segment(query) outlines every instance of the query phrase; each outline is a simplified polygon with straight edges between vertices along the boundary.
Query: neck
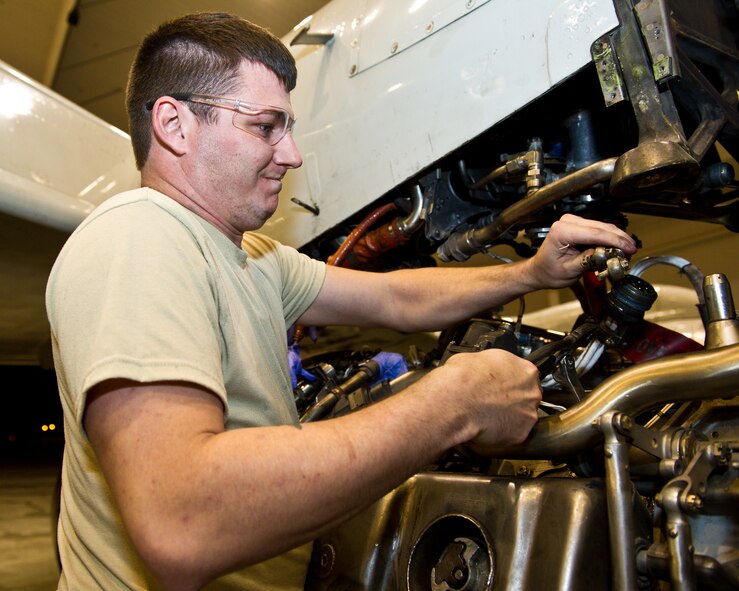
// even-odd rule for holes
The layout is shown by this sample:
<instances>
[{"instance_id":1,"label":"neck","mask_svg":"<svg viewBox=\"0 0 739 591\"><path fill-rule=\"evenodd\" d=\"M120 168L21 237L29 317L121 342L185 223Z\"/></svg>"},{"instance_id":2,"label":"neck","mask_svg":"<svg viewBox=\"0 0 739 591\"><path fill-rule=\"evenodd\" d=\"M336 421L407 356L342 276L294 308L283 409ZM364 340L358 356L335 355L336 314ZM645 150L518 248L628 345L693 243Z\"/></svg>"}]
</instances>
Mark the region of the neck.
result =
<instances>
[{"instance_id":1,"label":"neck","mask_svg":"<svg viewBox=\"0 0 739 591\"><path fill-rule=\"evenodd\" d=\"M142 187L150 188L159 192L172 199L187 209L191 211L215 227L237 246L241 248L242 232L231 226L223 222L199 200L191 196L195 191L185 191L158 175L153 175L142 170Z\"/></svg>"}]
</instances>

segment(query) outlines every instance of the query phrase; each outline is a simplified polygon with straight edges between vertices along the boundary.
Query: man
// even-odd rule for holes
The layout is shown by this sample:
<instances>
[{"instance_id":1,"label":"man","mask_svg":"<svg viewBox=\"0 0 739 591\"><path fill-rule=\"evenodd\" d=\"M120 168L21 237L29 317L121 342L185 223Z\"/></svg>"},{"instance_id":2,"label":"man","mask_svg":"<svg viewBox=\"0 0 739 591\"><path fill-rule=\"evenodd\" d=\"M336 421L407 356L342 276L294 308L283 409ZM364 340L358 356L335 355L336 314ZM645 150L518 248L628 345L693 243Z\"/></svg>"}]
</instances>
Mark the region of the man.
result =
<instances>
[{"instance_id":1,"label":"man","mask_svg":"<svg viewBox=\"0 0 739 591\"><path fill-rule=\"evenodd\" d=\"M276 209L283 175L302 161L290 131L293 118L289 95L297 78L293 58L276 37L246 21L229 15L202 13L167 22L144 40L131 71L127 99L133 145L144 188L111 198L83 222L62 250L48 282L47 300L66 434L59 541L63 570L60 589L198 589L222 575L253 565L232 578L244 589L302 589L310 540L367 506L452 447L466 443L479 451L524 440L536 419L541 386L532 364L500 350L458 355L400 394L343 418L299 425L292 397L285 336L288 326L337 324L387 327L409 332L442 328L538 288L565 286L579 277L579 253L568 244L602 244L635 252L633 240L613 226L569 216L556 223L535 258L516 264L475 269L425 269L372 274L324 265L250 231L260 228Z\"/></svg>"}]
</instances>

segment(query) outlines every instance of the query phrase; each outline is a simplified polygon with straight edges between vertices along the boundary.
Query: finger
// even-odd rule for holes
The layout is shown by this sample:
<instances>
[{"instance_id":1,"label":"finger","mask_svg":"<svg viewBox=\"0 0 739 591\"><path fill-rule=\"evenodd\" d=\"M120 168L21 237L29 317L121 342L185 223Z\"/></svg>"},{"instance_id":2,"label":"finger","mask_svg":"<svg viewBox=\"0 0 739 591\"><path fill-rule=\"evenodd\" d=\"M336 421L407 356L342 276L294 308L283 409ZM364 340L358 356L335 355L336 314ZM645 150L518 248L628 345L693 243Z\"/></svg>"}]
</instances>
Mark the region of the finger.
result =
<instances>
[{"instance_id":1,"label":"finger","mask_svg":"<svg viewBox=\"0 0 739 591\"><path fill-rule=\"evenodd\" d=\"M634 239L616 226L612 224L583 219L576 216L566 215L552 226L552 236L555 240L555 246L564 253L575 254L574 245L578 245L587 247L595 245L609 246L619 248L628 254L633 254L638 249Z\"/></svg>"}]
</instances>

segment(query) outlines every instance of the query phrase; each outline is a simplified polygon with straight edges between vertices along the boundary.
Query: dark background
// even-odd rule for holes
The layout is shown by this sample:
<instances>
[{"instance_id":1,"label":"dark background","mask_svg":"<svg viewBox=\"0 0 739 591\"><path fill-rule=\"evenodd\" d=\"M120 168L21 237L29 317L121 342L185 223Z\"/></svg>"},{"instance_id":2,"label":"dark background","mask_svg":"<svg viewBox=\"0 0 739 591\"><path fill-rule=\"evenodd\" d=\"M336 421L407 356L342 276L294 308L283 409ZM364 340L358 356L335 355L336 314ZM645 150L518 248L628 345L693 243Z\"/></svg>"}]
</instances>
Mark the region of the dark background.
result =
<instances>
[{"instance_id":1,"label":"dark background","mask_svg":"<svg viewBox=\"0 0 739 591\"><path fill-rule=\"evenodd\" d=\"M0 413L0 462L9 464L26 463L45 463L60 462L64 444L62 411L58 393L54 371L34 366L0 366L0 371L3 407ZM42 425L46 425L48 430L42 430ZM54 430L48 429L49 425L54 425Z\"/></svg>"}]
</instances>

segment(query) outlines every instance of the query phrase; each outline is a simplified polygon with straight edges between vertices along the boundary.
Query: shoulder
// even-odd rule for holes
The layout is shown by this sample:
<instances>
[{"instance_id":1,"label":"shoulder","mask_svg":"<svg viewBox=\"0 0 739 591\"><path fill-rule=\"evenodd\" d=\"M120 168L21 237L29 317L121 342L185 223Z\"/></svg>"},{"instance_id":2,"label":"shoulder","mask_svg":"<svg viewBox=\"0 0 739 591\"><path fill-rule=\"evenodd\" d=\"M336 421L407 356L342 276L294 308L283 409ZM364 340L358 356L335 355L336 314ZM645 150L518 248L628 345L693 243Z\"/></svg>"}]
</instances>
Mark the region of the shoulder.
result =
<instances>
[{"instance_id":1,"label":"shoulder","mask_svg":"<svg viewBox=\"0 0 739 591\"><path fill-rule=\"evenodd\" d=\"M102 203L80 224L78 231L102 219L129 217L145 218L149 216L174 218L186 223L191 223L194 214L167 196L152 189L144 187L117 194Z\"/></svg>"},{"instance_id":2,"label":"shoulder","mask_svg":"<svg viewBox=\"0 0 739 591\"><path fill-rule=\"evenodd\" d=\"M245 232L242 237L242 248L250 257L255 258L267 255L271 253L275 253L284 248L289 248L266 235L254 232Z\"/></svg>"},{"instance_id":3,"label":"shoulder","mask_svg":"<svg viewBox=\"0 0 739 591\"><path fill-rule=\"evenodd\" d=\"M201 241L200 234L204 233L196 215L165 195L148 188L140 188L113 196L97 207L78 227L70 237L65 247L95 244L98 248L120 250L121 245L139 244L143 248L155 248L157 244L162 245L186 242L195 243Z\"/></svg>"},{"instance_id":4,"label":"shoulder","mask_svg":"<svg viewBox=\"0 0 739 591\"><path fill-rule=\"evenodd\" d=\"M251 262L259 267L265 269L269 267L279 269L279 272L288 276L295 274L300 269L312 269L312 273L320 272L326 264L314 259L292 247L281 243L263 234L252 232L246 232L242 238L242 248Z\"/></svg>"}]
</instances>

